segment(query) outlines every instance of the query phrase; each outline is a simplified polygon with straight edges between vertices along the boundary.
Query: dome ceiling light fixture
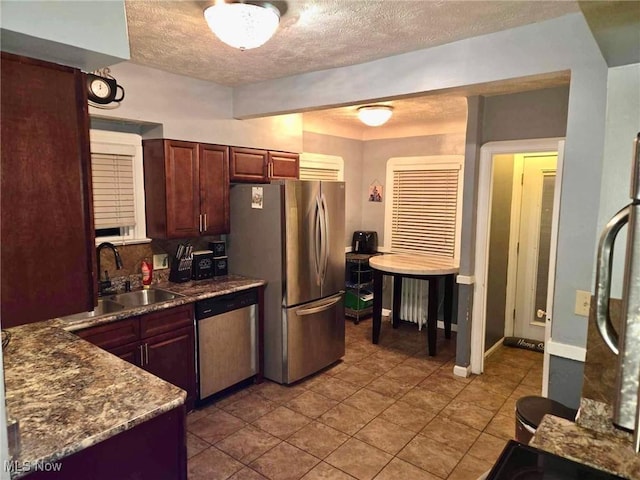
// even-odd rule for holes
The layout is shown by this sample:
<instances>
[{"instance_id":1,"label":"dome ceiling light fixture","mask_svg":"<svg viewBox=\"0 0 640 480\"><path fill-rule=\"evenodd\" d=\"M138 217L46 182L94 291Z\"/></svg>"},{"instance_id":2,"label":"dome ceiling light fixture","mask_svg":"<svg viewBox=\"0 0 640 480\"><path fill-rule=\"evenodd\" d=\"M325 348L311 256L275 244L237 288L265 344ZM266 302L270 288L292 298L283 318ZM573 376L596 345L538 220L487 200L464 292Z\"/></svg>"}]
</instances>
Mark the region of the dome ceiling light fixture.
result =
<instances>
[{"instance_id":1,"label":"dome ceiling light fixture","mask_svg":"<svg viewBox=\"0 0 640 480\"><path fill-rule=\"evenodd\" d=\"M372 105L370 106L363 106L358 108L358 117L366 125L374 127L383 125L391 118L393 111L393 107L386 105Z\"/></svg>"},{"instance_id":2,"label":"dome ceiling light fixture","mask_svg":"<svg viewBox=\"0 0 640 480\"><path fill-rule=\"evenodd\" d=\"M232 47L237 48L242 51L260 47L270 39L278 28L281 12L273 3L258 1L232 1L228 3L223 0L217 0L214 5L207 7L204 11L204 16L212 32L223 42Z\"/></svg>"}]
</instances>

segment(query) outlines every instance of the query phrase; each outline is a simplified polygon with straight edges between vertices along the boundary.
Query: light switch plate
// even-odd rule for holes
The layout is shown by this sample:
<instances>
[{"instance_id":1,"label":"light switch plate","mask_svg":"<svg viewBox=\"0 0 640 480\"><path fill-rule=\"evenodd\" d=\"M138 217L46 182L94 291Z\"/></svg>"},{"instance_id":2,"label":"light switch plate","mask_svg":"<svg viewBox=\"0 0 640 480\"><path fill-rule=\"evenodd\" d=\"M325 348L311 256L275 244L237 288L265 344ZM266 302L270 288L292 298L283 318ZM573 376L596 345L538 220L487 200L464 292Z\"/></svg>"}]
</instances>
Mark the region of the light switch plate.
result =
<instances>
[{"instance_id":1,"label":"light switch plate","mask_svg":"<svg viewBox=\"0 0 640 480\"><path fill-rule=\"evenodd\" d=\"M159 270L166 269L169 267L168 262L168 254L154 254L153 257L153 266L154 270Z\"/></svg>"},{"instance_id":2,"label":"light switch plate","mask_svg":"<svg viewBox=\"0 0 640 480\"><path fill-rule=\"evenodd\" d=\"M589 313L591 298L591 293L586 291L576 290L575 310L575 314L578 315L588 317Z\"/></svg>"}]
</instances>

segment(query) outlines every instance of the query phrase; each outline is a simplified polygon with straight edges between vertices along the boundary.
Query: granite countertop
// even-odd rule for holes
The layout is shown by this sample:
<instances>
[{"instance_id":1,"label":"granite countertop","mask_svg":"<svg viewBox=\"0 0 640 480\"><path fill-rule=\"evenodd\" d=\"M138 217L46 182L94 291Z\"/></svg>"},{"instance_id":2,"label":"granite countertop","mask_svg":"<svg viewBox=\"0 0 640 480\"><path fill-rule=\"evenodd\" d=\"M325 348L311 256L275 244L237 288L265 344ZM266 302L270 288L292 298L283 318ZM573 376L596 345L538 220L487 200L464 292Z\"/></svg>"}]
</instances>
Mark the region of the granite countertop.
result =
<instances>
[{"instance_id":1,"label":"granite countertop","mask_svg":"<svg viewBox=\"0 0 640 480\"><path fill-rule=\"evenodd\" d=\"M19 420L21 451L13 460L17 466L54 462L98 443L183 404L186 398L186 392L119 358L79 338L71 331L176 306L265 284L265 281L230 275L214 279L180 284L166 282L153 286L186 296L158 304L123 311L116 314L81 320L54 319L8 329L11 341L3 350L7 416ZM29 471L11 471L11 478L19 478Z\"/></svg>"},{"instance_id":2,"label":"granite countertop","mask_svg":"<svg viewBox=\"0 0 640 480\"><path fill-rule=\"evenodd\" d=\"M529 445L549 452L629 479L640 480L640 455L636 454L632 446L632 435L613 427L611 421L611 410L606 404L588 399L582 399L579 416L576 422L549 415L545 415Z\"/></svg>"},{"instance_id":3,"label":"granite countertop","mask_svg":"<svg viewBox=\"0 0 640 480\"><path fill-rule=\"evenodd\" d=\"M11 336L9 344L3 350L7 416L19 420L21 451L13 460L19 465L33 466L42 462L53 462L93 445L183 404L186 397L186 392L56 326L56 322L46 321L12 328L8 330ZM11 471L11 477L15 479L29 472Z\"/></svg>"}]
</instances>

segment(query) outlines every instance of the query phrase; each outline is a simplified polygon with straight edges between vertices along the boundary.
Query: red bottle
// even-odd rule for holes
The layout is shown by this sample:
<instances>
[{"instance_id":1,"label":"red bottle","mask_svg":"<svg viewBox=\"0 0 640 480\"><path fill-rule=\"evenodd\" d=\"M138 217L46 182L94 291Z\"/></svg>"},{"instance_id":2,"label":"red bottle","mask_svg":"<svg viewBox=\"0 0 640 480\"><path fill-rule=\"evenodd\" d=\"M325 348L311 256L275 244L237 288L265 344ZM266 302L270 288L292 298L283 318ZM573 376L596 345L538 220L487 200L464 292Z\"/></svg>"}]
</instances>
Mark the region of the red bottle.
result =
<instances>
[{"instance_id":1,"label":"red bottle","mask_svg":"<svg viewBox=\"0 0 640 480\"><path fill-rule=\"evenodd\" d=\"M152 274L153 268L147 259L144 259L141 264L142 280L142 284L144 289L149 289L152 282Z\"/></svg>"}]
</instances>

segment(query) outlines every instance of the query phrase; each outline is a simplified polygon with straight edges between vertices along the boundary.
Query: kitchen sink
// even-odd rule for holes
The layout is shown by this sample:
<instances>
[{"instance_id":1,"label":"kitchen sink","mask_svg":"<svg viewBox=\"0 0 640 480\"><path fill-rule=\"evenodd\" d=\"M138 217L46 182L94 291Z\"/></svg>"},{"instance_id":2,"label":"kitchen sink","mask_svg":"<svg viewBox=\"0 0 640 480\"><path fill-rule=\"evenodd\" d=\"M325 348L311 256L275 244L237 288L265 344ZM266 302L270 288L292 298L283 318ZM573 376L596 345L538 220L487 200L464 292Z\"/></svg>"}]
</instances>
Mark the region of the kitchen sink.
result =
<instances>
[{"instance_id":1,"label":"kitchen sink","mask_svg":"<svg viewBox=\"0 0 640 480\"><path fill-rule=\"evenodd\" d=\"M80 319L91 318L113 313L116 313L120 311L125 310L125 306L121 304L108 299L99 299L97 307L92 311L86 312L70 315L64 318L71 319Z\"/></svg>"},{"instance_id":2,"label":"kitchen sink","mask_svg":"<svg viewBox=\"0 0 640 480\"><path fill-rule=\"evenodd\" d=\"M147 289L144 290L129 292L113 295L107 298L112 301L122 305L126 308L131 308L153 304L175 299L184 296L182 295L159 289Z\"/></svg>"}]
</instances>

